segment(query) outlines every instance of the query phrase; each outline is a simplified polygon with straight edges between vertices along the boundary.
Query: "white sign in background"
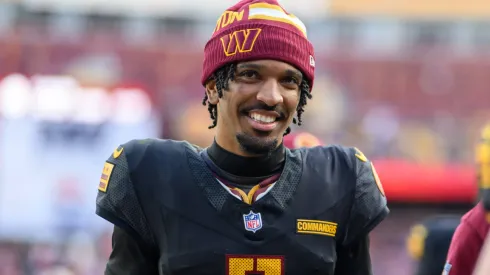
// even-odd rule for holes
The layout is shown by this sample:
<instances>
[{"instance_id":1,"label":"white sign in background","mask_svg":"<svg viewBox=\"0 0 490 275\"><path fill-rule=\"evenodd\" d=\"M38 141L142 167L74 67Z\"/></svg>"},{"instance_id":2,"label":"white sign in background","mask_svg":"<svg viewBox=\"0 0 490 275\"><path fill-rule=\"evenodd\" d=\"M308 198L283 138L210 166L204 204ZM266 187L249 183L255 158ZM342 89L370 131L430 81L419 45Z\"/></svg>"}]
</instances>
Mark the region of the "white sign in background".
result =
<instances>
[{"instance_id":1,"label":"white sign in background","mask_svg":"<svg viewBox=\"0 0 490 275\"><path fill-rule=\"evenodd\" d=\"M157 137L159 130L158 122L151 113L151 103L144 92L133 90L121 90L112 94L109 100L100 104L101 97L90 95L62 96L58 85L73 84L65 79L53 77L44 77L30 82L18 75L0 82L0 99L1 103L0 116L0 238L31 240L56 240L62 229L77 229L95 233L112 226L95 214L95 202L99 180L104 162L117 146L132 139L139 138ZM108 117L100 109L112 107ZM52 101L42 97L56 94ZM29 106L20 107L21 103L30 102ZM68 104L75 98L79 104ZM71 90L71 94L77 89L75 84ZM99 98L91 103L90 99ZM68 102L61 102L63 97ZM37 81L44 82L41 86ZM24 92L24 97L18 96Z\"/></svg>"}]
</instances>

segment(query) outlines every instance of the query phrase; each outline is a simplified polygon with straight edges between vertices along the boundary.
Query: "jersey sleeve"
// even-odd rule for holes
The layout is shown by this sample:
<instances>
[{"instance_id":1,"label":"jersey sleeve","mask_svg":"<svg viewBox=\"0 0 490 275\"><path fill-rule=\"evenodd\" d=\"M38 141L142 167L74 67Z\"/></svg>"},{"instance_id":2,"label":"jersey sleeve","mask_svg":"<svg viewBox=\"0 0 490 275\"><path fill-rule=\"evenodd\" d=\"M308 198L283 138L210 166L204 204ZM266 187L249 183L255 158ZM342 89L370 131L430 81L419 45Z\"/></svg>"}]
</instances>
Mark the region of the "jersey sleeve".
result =
<instances>
[{"instance_id":1,"label":"jersey sleeve","mask_svg":"<svg viewBox=\"0 0 490 275\"><path fill-rule=\"evenodd\" d=\"M159 275L158 263L159 257L152 247L148 247L148 245L137 241L124 230L116 226L114 226L112 238L112 251L108 262L107 263L105 271L105 275L139 275L143 274L148 275Z\"/></svg>"},{"instance_id":2,"label":"jersey sleeve","mask_svg":"<svg viewBox=\"0 0 490 275\"><path fill-rule=\"evenodd\" d=\"M335 275L373 275L372 269L370 251L370 243L369 236L365 236L355 241L348 246L344 246L337 249L337 261L335 269Z\"/></svg>"},{"instance_id":3,"label":"jersey sleeve","mask_svg":"<svg viewBox=\"0 0 490 275\"><path fill-rule=\"evenodd\" d=\"M100 179L96 201L96 214L122 229L132 236L136 240L144 242L150 245L154 245L154 241L139 200L131 175L131 170L128 161L134 151L138 149L132 141L118 147L104 163L102 174Z\"/></svg>"},{"instance_id":4,"label":"jersey sleeve","mask_svg":"<svg viewBox=\"0 0 490 275\"><path fill-rule=\"evenodd\" d=\"M346 148L347 155L349 164L354 172L356 180L355 185L353 202L351 208L347 229L343 244L347 245L360 238L366 235L388 216L389 211L384 191L380 180L372 162L367 159L361 151L356 148Z\"/></svg>"}]
</instances>

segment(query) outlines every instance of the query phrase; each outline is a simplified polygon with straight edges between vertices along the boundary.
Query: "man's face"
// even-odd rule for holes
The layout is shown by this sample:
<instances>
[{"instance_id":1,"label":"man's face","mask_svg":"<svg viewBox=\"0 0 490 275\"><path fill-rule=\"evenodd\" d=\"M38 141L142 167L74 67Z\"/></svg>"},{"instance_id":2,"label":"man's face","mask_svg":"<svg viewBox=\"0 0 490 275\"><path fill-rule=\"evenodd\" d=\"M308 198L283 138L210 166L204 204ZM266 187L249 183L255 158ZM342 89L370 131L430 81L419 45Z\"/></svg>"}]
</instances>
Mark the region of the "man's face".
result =
<instances>
[{"instance_id":1,"label":"man's face","mask_svg":"<svg viewBox=\"0 0 490 275\"><path fill-rule=\"evenodd\" d=\"M211 80L206 87L210 103L218 105L218 119L216 140L223 148L240 155L249 156L265 154L275 149L282 140L283 134L291 123L296 111L300 96L300 84L302 80L302 73L291 65L283 62L271 60L254 61L238 63L236 67L235 79L228 83L229 90L223 92L223 98L218 98L215 82Z\"/></svg>"}]
</instances>

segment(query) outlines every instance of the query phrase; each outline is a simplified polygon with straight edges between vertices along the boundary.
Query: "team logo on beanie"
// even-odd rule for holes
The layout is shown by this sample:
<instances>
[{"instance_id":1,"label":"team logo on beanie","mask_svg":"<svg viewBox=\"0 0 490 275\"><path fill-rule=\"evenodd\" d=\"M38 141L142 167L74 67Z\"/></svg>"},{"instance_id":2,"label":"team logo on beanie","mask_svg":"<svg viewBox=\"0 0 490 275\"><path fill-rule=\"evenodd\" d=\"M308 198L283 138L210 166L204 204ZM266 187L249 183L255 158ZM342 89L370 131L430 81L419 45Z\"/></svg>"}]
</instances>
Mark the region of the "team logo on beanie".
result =
<instances>
[{"instance_id":1,"label":"team logo on beanie","mask_svg":"<svg viewBox=\"0 0 490 275\"><path fill-rule=\"evenodd\" d=\"M234 55L238 53L244 53L252 51L256 41L260 34L262 30L259 28L253 28L251 29L239 30L227 35L221 36L221 40L223 47L224 53L226 56L230 56Z\"/></svg>"},{"instance_id":2,"label":"team logo on beanie","mask_svg":"<svg viewBox=\"0 0 490 275\"><path fill-rule=\"evenodd\" d=\"M233 11L226 11L221 15L217 21L216 26L213 32L213 33L218 31L223 28L235 22L239 22L243 20L244 13L244 9L239 12Z\"/></svg>"}]
</instances>

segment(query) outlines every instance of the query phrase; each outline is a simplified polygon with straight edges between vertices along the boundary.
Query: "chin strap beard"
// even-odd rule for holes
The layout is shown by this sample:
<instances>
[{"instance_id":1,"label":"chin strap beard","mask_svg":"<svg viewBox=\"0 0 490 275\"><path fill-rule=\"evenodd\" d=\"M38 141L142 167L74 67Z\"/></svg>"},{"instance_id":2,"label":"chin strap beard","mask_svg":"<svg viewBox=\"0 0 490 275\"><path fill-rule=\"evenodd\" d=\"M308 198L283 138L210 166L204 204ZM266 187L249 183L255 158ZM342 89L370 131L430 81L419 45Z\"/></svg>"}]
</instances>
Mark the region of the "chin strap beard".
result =
<instances>
[{"instance_id":1,"label":"chin strap beard","mask_svg":"<svg viewBox=\"0 0 490 275\"><path fill-rule=\"evenodd\" d=\"M270 154L276 149L279 142L277 138L272 139L270 138L253 136L249 134L244 133L240 133L235 136L242 150L247 153L255 155L265 155Z\"/></svg>"}]
</instances>

